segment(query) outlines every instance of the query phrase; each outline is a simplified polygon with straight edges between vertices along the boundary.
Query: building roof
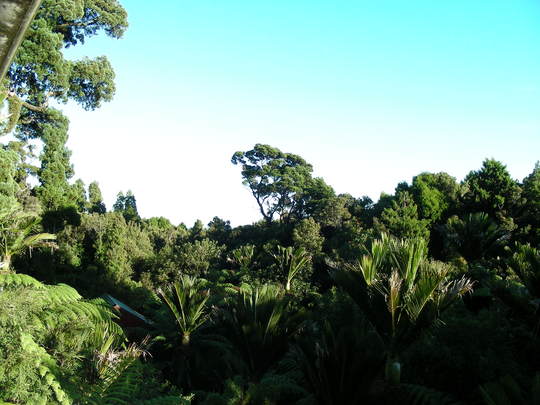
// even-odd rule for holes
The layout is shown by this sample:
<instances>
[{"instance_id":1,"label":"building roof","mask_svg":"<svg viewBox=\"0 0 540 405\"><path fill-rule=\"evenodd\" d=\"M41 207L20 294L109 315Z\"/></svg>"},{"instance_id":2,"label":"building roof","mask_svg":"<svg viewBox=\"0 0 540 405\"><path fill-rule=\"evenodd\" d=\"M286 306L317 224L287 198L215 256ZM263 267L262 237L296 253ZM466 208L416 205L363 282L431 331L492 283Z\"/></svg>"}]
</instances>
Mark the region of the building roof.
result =
<instances>
[{"instance_id":1,"label":"building roof","mask_svg":"<svg viewBox=\"0 0 540 405\"><path fill-rule=\"evenodd\" d=\"M106 301L113 306L117 306L122 310L136 317L145 323L150 324L154 323L153 322L124 303L118 300L112 296L108 294L103 294L102 297Z\"/></svg>"}]
</instances>

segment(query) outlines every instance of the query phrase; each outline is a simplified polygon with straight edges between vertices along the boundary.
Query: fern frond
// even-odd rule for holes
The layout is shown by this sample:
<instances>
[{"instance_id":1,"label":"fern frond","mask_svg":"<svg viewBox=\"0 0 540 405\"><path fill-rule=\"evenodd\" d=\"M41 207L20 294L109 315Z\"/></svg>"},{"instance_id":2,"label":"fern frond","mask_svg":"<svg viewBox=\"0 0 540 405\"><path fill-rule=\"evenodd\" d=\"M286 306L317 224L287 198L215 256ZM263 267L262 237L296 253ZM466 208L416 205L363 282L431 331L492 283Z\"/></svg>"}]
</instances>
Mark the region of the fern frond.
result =
<instances>
[{"instance_id":1,"label":"fern frond","mask_svg":"<svg viewBox=\"0 0 540 405\"><path fill-rule=\"evenodd\" d=\"M67 393L63 390L61 385L57 378L57 371L58 367L54 359L40 346L34 341L31 335L27 334L21 334L21 346L23 350L32 355L35 359L36 368L41 378L49 388L58 402L63 405L70 405L72 402ZM44 397L43 399L43 403L50 403Z\"/></svg>"},{"instance_id":2,"label":"fern frond","mask_svg":"<svg viewBox=\"0 0 540 405\"><path fill-rule=\"evenodd\" d=\"M78 301L82 298L78 292L74 288L69 286L65 284L57 284L59 285L49 286L46 288L47 292L45 300L52 304L65 304L72 303Z\"/></svg>"},{"instance_id":3,"label":"fern frond","mask_svg":"<svg viewBox=\"0 0 540 405\"><path fill-rule=\"evenodd\" d=\"M540 374L536 374L532 381L529 389L522 389L514 379L514 378L508 375L503 377L496 381L484 384L479 389L485 404L490 405L504 405L508 404L515 405L538 404L538 400L540 399Z\"/></svg>"},{"instance_id":4,"label":"fern frond","mask_svg":"<svg viewBox=\"0 0 540 405\"><path fill-rule=\"evenodd\" d=\"M402 384L402 386L406 392L406 400L404 403L411 405L461 405L461 403L455 400L447 394L424 386L411 384Z\"/></svg>"},{"instance_id":5,"label":"fern frond","mask_svg":"<svg viewBox=\"0 0 540 405\"><path fill-rule=\"evenodd\" d=\"M25 274L9 273L0 273L0 287L7 289L17 288L22 287L31 287L35 289L44 290L47 288L46 286L34 278Z\"/></svg>"},{"instance_id":6,"label":"fern frond","mask_svg":"<svg viewBox=\"0 0 540 405\"><path fill-rule=\"evenodd\" d=\"M180 397L178 396L163 396L135 403L138 405L190 405L193 398L194 398L194 394Z\"/></svg>"},{"instance_id":7,"label":"fern frond","mask_svg":"<svg viewBox=\"0 0 540 405\"><path fill-rule=\"evenodd\" d=\"M53 312L46 312L41 315L40 319L41 323L45 328L50 330L67 323L79 322L83 321L87 323L88 328L93 331L93 337L91 341L97 344L100 342L105 330L115 337L115 342L119 343L124 340L124 333L122 329L114 320L118 317L109 307L86 301L76 301L57 306Z\"/></svg>"}]
</instances>

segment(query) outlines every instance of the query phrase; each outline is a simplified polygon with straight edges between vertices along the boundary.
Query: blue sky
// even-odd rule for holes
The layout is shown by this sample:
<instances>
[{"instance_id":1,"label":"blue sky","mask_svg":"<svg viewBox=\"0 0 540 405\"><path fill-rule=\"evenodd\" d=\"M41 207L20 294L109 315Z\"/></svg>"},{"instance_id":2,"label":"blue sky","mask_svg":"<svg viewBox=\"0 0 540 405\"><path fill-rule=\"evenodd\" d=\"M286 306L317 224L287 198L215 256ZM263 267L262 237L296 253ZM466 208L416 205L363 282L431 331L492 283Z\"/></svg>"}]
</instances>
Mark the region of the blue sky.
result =
<instances>
[{"instance_id":1,"label":"blue sky","mask_svg":"<svg viewBox=\"0 0 540 405\"><path fill-rule=\"evenodd\" d=\"M270 1L161 1L124 0L131 24L123 39L113 40L102 35L89 40L84 46L68 50L71 57L106 55L115 67L117 88L115 99L95 112L86 112L73 105L64 106L71 120L70 145L76 176L87 182L98 180L110 208L118 191L133 190L142 216L163 216L190 225L198 218L207 223L215 214L238 225L260 219L249 191L242 186L239 168L229 162L234 151L251 149L255 143L266 143L303 156L336 191L377 199L381 191L392 192L399 181L409 181L422 171L445 171L460 180L471 170L478 169L486 157L504 161L513 177L522 180L540 159L540 4L537 0L451 1Z\"/></svg>"}]
</instances>

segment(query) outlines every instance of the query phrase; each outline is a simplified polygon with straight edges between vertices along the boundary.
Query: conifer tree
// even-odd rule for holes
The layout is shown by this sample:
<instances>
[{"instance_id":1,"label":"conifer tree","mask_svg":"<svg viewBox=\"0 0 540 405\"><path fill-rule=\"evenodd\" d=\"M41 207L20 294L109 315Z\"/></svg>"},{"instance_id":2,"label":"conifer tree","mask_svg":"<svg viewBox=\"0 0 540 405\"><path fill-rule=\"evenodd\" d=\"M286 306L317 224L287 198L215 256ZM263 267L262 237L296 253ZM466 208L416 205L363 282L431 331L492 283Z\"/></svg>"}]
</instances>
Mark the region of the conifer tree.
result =
<instances>
[{"instance_id":1,"label":"conifer tree","mask_svg":"<svg viewBox=\"0 0 540 405\"><path fill-rule=\"evenodd\" d=\"M113 212L121 212L127 222L128 221L139 220L140 218L137 209L136 199L131 190L129 189L125 195L121 192L118 194L117 199L113 207Z\"/></svg>"},{"instance_id":2,"label":"conifer tree","mask_svg":"<svg viewBox=\"0 0 540 405\"><path fill-rule=\"evenodd\" d=\"M103 201L102 194L98 183L94 181L89 185L88 190L88 205L89 203L88 211L91 213L98 213L102 214L106 212L106 207Z\"/></svg>"}]
</instances>

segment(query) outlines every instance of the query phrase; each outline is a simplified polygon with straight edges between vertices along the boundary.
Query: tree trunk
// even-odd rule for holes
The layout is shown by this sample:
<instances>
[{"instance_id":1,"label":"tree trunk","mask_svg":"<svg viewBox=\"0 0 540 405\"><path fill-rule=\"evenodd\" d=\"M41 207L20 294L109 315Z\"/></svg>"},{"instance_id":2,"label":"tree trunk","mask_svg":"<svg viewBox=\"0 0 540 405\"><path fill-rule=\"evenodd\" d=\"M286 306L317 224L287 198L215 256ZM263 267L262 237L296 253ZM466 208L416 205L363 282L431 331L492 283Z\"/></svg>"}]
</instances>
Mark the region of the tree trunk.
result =
<instances>
[{"instance_id":1,"label":"tree trunk","mask_svg":"<svg viewBox=\"0 0 540 405\"><path fill-rule=\"evenodd\" d=\"M11 255L6 255L2 257L0 268L0 272L8 273L11 272Z\"/></svg>"},{"instance_id":2,"label":"tree trunk","mask_svg":"<svg viewBox=\"0 0 540 405\"><path fill-rule=\"evenodd\" d=\"M182 345L185 347L190 345L190 334L186 332L184 332L182 336Z\"/></svg>"},{"instance_id":3,"label":"tree trunk","mask_svg":"<svg viewBox=\"0 0 540 405\"><path fill-rule=\"evenodd\" d=\"M397 357L388 356L386 361L385 370L385 381L391 384L396 385L400 383L401 369L401 364Z\"/></svg>"}]
</instances>

